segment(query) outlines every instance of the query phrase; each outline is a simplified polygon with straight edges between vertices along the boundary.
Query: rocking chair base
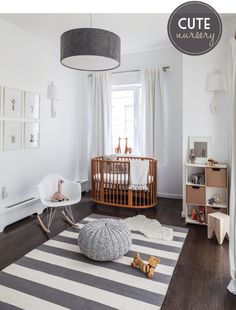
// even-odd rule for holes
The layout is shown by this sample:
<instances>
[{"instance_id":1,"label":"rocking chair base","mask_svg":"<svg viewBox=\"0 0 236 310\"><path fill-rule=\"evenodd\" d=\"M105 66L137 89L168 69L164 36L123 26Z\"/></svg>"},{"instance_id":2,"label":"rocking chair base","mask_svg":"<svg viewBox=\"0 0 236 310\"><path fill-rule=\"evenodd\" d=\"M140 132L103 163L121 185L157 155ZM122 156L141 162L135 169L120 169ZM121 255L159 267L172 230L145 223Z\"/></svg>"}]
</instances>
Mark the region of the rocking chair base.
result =
<instances>
[{"instance_id":1,"label":"rocking chair base","mask_svg":"<svg viewBox=\"0 0 236 310\"><path fill-rule=\"evenodd\" d=\"M62 211L62 213L66 220L71 226L75 227L79 227L79 225L75 223L72 219L70 219L68 215L66 215L65 211Z\"/></svg>"},{"instance_id":2,"label":"rocking chair base","mask_svg":"<svg viewBox=\"0 0 236 310\"><path fill-rule=\"evenodd\" d=\"M39 213L37 216L38 221L40 225L44 232L45 231L47 233L51 233L51 231L46 227L41 219Z\"/></svg>"},{"instance_id":3,"label":"rocking chair base","mask_svg":"<svg viewBox=\"0 0 236 310\"><path fill-rule=\"evenodd\" d=\"M51 225L55 216L57 209L58 208L53 208L51 207L46 210L46 215L43 220L38 213L37 218L40 225L44 232L45 232L48 234L50 234L51 233L50 228ZM74 219L73 213L70 206L66 206L62 212L62 213L65 218L65 219L71 226L75 227L79 227L76 223Z\"/></svg>"}]
</instances>

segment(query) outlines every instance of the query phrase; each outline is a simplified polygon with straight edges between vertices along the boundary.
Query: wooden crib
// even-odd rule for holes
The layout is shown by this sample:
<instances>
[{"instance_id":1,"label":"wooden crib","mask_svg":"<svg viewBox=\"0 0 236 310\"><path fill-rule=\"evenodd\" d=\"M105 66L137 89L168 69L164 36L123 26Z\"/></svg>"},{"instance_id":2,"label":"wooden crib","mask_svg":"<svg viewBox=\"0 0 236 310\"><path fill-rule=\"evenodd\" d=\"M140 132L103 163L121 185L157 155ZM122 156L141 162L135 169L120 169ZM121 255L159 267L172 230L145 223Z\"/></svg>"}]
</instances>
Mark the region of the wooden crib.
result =
<instances>
[{"instance_id":1,"label":"wooden crib","mask_svg":"<svg viewBox=\"0 0 236 310\"><path fill-rule=\"evenodd\" d=\"M114 206L134 208L149 208L157 206L157 160L152 158L125 156L116 156L117 160L109 160L102 156L100 156L92 159L91 167L92 173L91 177L92 189L91 197L96 203ZM147 186L148 190L135 190L129 189L130 181L130 160L149 160L149 170L147 182Z\"/></svg>"}]
</instances>

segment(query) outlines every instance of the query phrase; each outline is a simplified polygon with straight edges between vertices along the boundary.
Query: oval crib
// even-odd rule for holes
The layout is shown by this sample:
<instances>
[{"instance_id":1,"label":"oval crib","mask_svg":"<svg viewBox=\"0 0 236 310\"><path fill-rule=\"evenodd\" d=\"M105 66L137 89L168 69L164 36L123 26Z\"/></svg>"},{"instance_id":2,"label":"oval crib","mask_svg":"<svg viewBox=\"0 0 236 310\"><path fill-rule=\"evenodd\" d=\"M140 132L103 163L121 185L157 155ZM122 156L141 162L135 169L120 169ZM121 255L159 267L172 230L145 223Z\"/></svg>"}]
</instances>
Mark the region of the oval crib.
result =
<instances>
[{"instance_id":1,"label":"oval crib","mask_svg":"<svg viewBox=\"0 0 236 310\"><path fill-rule=\"evenodd\" d=\"M106 157L100 156L92 159L91 168L91 177L92 189L91 196L92 200L99 204L132 208L149 208L157 206L157 160L152 158L128 156L117 156L115 160L106 159ZM147 190L135 190L129 189L130 181L130 160L149 160L149 170L147 180Z\"/></svg>"}]
</instances>

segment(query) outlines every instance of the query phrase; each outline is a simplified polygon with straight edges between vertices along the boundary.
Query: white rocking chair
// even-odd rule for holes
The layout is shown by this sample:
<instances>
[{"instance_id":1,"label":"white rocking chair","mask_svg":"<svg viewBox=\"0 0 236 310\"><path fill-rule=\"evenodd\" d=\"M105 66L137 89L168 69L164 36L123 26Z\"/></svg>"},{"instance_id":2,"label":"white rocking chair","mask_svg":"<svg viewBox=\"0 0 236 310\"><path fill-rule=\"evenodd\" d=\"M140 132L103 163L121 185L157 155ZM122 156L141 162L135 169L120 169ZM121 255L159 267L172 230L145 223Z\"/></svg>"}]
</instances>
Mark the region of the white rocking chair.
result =
<instances>
[{"instance_id":1,"label":"white rocking chair","mask_svg":"<svg viewBox=\"0 0 236 310\"><path fill-rule=\"evenodd\" d=\"M47 212L45 217L42 217L38 214L37 216L39 223L44 231L47 233L50 233L50 227L55 216L57 208L63 208L62 213L70 225L77 226L71 209L71 205L78 203L81 199L81 187L79 183L73 181L69 181L59 175L55 174L47 174L37 186L41 202L47 207L46 212ZM63 180L62 189L62 194L69 199L58 202L52 202L52 195L56 192L58 185L59 180Z\"/></svg>"}]
</instances>

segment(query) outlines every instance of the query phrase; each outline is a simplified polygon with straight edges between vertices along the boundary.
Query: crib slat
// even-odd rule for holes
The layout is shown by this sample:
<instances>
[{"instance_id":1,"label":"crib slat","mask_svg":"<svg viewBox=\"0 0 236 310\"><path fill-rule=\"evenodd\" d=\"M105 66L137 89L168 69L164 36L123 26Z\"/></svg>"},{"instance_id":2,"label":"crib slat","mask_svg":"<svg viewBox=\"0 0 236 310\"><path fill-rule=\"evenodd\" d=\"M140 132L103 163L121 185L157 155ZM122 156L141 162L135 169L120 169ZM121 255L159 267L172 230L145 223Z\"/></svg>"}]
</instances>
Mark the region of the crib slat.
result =
<instances>
[{"instance_id":1,"label":"crib slat","mask_svg":"<svg viewBox=\"0 0 236 310\"><path fill-rule=\"evenodd\" d=\"M120 183L119 187L120 185L119 192L119 203L123 203L122 200L122 190L123 174L123 165L122 161L119 165L119 171L120 179Z\"/></svg>"},{"instance_id":2,"label":"crib slat","mask_svg":"<svg viewBox=\"0 0 236 310\"><path fill-rule=\"evenodd\" d=\"M108 174L107 172L109 168L108 167L108 162L106 161L104 162L105 168L105 180L104 185L105 197L105 201L107 201L107 196L108 190L107 186Z\"/></svg>"},{"instance_id":3,"label":"crib slat","mask_svg":"<svg viewBox=\"0 0 236 310\"><path fill-rule=\"evenodd\" d=\"M126 192L127 184L126 186L127 180L128 179L126 175L126 170L127 168L125 163L123 163L124 174L123 176L122 191L122 199L124 204L127 204L126 197Z\"/></svg>"},{"instance_id":4,"label":"crib slat","mask_svg":"<svg viewBox=\"0 0 236 310\"><path fill-rule=\"evenodd\" d=\"M141 199L142 195L142 191L140 189L139 194L139 206L141 206L141 202L142 200Z\"/></svg>"},{"instance_id":5,"label":"crib slat","mask_svg":"<svg viewBox=\"0 0 236 310\"><path fill-rule=\"evenodd\" d=\"M95 195L95 199L98 199L97 194L97 162L98 161L94 160L94 165L95 169L93 174L92 177L93 179L94 177L94 187Z\"/></svg>"},{"instance_id":6,"label":"crib slat","mask_svg":"<svg viewBox=\"0 0 236 310\"><path fill-rule=\"evenodd\" d=\"M154 171L154 187L155 185L154 190L155 204L157 203L157 185L158 187L157 180L157 161L155 161L155 165L154 168L155 166Z\"/></svg>"},{"instance_id":7,"label":"crib slat","mask_svg":"<svg viewBox=\"0 0 236 310\"><path fill-rule=\"evenodd\" d=\"M101 184L100 188L101 196L101 200L104 201L104 161L101 161L100 166L101 164Z\"/></svg>"},{"instance_id":8,"label":"crib slat","mask_svg":"<svg viewBox=\"0 0 236 310\"><path fill-rule=\"evenodd\" d=\"M116 188L115 184L114 180L115 182L115 172L117 172L113 169L115 169L115 163L112 163L112 174L113 178L112 185L112 203L115 204L115 188Z\"/></svg>"},{"instance_id":9,"label":"crib slat","mask_svg":"<svg viewBox=\"0 0 236 310\"><path fill-rule=\"evenodd\" d=\"M95 175L96 177L95 189L96 193L96 199L99 199L101 197L98 197L97 186L98 188L98 168L97 170L98 166L97 168L98 163L96 160L96 168L95 173L97 173L97 175Z\"/></svg>"},{"instance_id":10,"label":"crib slat","mask_svg":"<svg viewBox=\"0 0 236 310\"><path fill-rule=\"evenodd\" d=\"M109 175L107 184L109 191L109 202L112 203L111 196L112 192L111 185L111 162L109 165Z\"/></svg>"},{"instance_id":11,"label":"crib slat","mask_svg":"<svg viewBox=\"0 0 236 310\"><path fill-rule=\"evenodd\" d=\"M148 198L147 205L151 204L150 203L150 192L151 194L150 184L148 184L148 192L147 196ZM150 168L150 163L149 165L149 170Z\"/></svg>"},{"instance_id":12,"label":"crib slat","mask_svg":"<svg viewBox=\"0 0 236 310\"><path fill-rule=\"evenodd\" d=\"M151 180L150 185L150 204L154 203L153 202L153 182L151 179L150 182ZM152 179L153 171L153 162L150 162L150 167L151 171L150 175L151 173L151 177Z\"/></svg>"},{"instance_id":13,"label":"crib slat","mask_svg":"<svg viewBox=\"0 0 236 310\"><path fill-rule=\"evenodd\" d=\"M94 181L92 180L94 180L93 176L94 166L94 162L95 161L91 160L91 196L94 197Z\"/></svg>"},{"instance_id":14,"label":"crib slat","mask_svg":"<svg viewBox=\"0 0 236 310\"><path fill-rule=\"evenodd\" d=\"M118 197L119 199L118 194L119 187L118 182L118 163L116 163L114 164L115 168L116 182L115 186L116 192L115 198L117 205L118 203Z\"/></svg>"}]
</instances>

